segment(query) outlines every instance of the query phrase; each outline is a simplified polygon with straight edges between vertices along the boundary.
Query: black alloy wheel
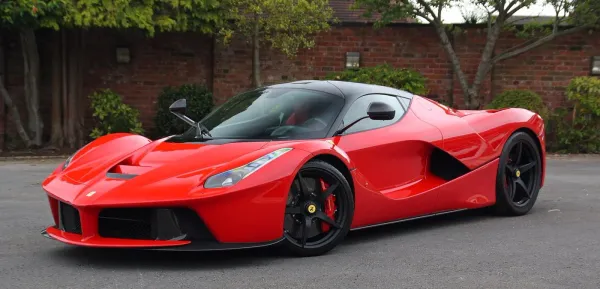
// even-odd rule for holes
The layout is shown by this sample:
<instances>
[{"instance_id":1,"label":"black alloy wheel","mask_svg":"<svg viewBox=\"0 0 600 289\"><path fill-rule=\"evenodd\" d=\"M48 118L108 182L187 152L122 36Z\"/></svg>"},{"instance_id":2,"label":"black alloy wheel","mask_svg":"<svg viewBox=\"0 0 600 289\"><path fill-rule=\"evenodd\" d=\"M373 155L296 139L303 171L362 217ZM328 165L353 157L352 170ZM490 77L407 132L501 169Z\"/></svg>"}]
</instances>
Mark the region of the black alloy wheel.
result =
<instances>
[{"instance_id":1,"label":"black alloy wheel","mask_svg":"<svg viewBox=\"0 0 600 289\"><path fill-rule=\"evenodd\" d=\"M530 135L524 132L517 132L510 137L506 143L501 154L499 166L497 174L496 193L497 201L495 206L498 213L516 216L523 215L529 212L533 206L537 198L540 189L541 181L542 164L539 150L537 144Z\"/></svg>"},{"instance_id":2,"label":"black alloy wheel","mask_svg":"<svg viewBox=\"0 0 600 289\"><path fill-rule=\"evenodd\" d=\"M352 192L349 183L340 171L328 163L317 160L309 162L302 167L295 178L289 191L284 218L284 245L293 254L301 256L312 256L324 254L332 249L343 240L349 231L354 211L354 204Z\"/></svg>"}]
</instances>

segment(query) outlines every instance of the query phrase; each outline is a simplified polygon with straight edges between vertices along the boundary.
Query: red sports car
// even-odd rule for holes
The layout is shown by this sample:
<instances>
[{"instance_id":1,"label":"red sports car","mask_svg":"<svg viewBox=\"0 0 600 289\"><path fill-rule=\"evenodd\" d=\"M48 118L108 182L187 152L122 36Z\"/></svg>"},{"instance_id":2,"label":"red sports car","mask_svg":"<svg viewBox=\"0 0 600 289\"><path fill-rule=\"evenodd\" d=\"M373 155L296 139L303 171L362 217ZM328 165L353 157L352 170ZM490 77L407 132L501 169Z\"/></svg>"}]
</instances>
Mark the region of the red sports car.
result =
<instances>
[{"instance_id":1,"label":"red sports car","mask_svg":"<svg viewBox=\"0 0 600 289\"><path fill-rule=\"evenodd\" d=\"M496 212L508 215L523 215L530 211L544 182L545 170L545 146L544 123L539 115L524 109L478 110L455 110L429 99L389 87L337 81L300 81L260 88L235 96L198 122L185 115L185 99L177 100L170 108L172 113L191 126L184 133L153 141L142 136L125 133L116 133L99 138L82 148L57 168L43 183L55 223L42 232L45 236L73 245L96 247L143 248L178 250L221 250L264 246L278 244L301 256L324 254L341 242L349 231L422 217L476 208L493 207Z\"/></svg>"}]
</instances>

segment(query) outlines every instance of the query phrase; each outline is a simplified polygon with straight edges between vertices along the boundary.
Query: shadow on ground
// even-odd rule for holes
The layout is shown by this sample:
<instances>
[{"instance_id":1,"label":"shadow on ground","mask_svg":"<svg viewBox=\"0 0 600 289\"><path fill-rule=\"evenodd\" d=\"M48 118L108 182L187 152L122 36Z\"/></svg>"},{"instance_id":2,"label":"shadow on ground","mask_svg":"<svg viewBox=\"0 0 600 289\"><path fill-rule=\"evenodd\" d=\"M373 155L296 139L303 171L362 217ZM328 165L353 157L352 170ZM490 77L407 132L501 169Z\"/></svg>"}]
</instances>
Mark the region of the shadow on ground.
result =
<instances>
[{"instance_id":1,"label":"shadow on ground","mask_svg":"<svg viewBox=\"0 0 600 289\"><path fill-rule=\"evenodd\" d=\"M87 264L102 268L119 269L125 269L133 267L151 269L173 270L194 269L222 269L257 265L263 263L267 263L285 258L293 258L275 247L231 251L209 252L186 252L119 249L100 249L66 246L62 246L57 249L48 252L50 258L77 265ZM479 222L492 217L483 210L473 210L410 221L351 232L340 246L348 247L368 245L369 241L375 244L377 240L396 238L408 235L421 233L431 230L445 228L475 222ZM339 250L334 250L329 254L340 254Z\"/></svg>"}]
</instances>

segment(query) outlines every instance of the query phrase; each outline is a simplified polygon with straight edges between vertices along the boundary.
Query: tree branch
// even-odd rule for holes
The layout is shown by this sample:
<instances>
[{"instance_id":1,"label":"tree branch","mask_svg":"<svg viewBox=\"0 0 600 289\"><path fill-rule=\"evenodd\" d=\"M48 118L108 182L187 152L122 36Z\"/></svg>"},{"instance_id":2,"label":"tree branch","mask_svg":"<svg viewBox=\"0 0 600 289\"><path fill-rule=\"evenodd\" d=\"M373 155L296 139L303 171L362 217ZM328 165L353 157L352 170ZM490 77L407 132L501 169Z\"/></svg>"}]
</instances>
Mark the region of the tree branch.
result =
<instances>
[{"instance_id":1,"label":"tree branch","mask_svg":"<svg viewBox=\"0 0 600 289\"><path fill-rule=\"evenodd\" d=\"M434 19L430 18L427 14L421 12L416 9L414 10L414 14L423 18L426 20L430 23L434 23Z\"/></svg>"},{"instance_id":2,"label":"tree branch","mask_svg":"<svg viewBox=\"0 0 600 289\"><path fill-rule=\"evenodd\" d=\"M525 6L526 1L524 1L522 2L512 10L509 9L511 8L506 9L506 19L507 19L512 16L517 12L526 6L526 4ZM516 1L512 3L511 3L513 6Z\"/></svg>"},{"instance_id":3,"label":"tree branch","mask_svg":"<svg viewBox=\"0 0 600 289\"><path fill-rule=\"evenodd\" d=\"M423 6L423 7L426 11L428 13L432 16L434 21L438 22L438 20L441 24L441 18L439 18L437 17L435 12L434 12L429 4L423 0L417 0L418 3ZM432 22L431 20L430 22Z\"/></svg>"},{"instance_id":4,"label":"tree branch","mask_svg":"<svg viewBox=\"0 0 600 289\"><path fill-rule=\"evenodd\" d=\"M590 26L584 25L585 26L581 26L575 27L555 33L549 35L539 39L536 41L528 45L521 48L515 49L510 49L498 55L491 60L494 64L498 62L521 54L549 42L558 37L578 32L579 32L591 27Z\"/></svg>"}]
</instances>

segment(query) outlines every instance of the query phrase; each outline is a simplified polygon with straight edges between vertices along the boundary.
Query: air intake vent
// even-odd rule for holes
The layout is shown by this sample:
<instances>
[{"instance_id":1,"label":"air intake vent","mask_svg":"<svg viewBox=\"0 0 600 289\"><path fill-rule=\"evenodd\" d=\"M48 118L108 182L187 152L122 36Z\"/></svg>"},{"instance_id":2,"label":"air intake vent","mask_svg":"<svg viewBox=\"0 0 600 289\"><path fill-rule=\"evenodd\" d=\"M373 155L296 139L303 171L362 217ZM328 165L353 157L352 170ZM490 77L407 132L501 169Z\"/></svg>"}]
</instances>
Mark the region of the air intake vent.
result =
<instances>
[{"instance_id":1,"label":"air intake vent","mask_svg":"<svg viewBox=\"0 0 600 289\"><path fill-rule=\"evenodd\" d=\"M81 224L79 212L77 209L72 206L62 202L59 202L58 206L59 220L59 229L69 233L81 234Z\"/></svg>"}]
</instances>

